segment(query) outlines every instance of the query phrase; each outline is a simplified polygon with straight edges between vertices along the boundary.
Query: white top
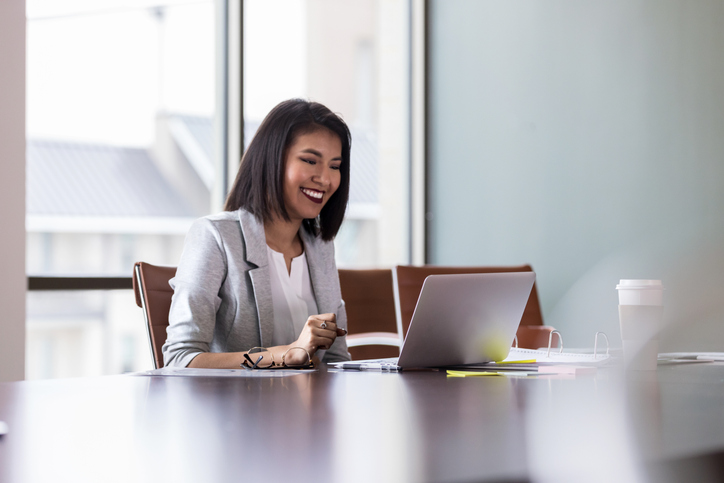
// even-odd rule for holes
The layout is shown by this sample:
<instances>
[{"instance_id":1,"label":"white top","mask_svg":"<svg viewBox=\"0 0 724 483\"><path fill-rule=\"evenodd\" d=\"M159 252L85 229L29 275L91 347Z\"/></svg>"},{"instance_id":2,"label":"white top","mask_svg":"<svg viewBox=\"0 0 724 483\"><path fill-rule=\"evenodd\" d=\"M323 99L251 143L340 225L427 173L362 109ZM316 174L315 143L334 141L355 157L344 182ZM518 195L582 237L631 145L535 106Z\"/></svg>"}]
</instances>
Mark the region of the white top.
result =
<instances>
[{"instance_id":1,"label":"white top","mask_svg":"<svg viewBox=\"0 0 724 483\"><path fill-rule=\"evenodd\" d=\"M292 259L291 272L288 272L283 254L275 251L267 246L274 318L274 330L272 340L272 346L289 344L298 338L305 323L310 315L318 315L318 310L312 287L307 261L304 252L298 257Z\"/></svg>"}]
</instances>

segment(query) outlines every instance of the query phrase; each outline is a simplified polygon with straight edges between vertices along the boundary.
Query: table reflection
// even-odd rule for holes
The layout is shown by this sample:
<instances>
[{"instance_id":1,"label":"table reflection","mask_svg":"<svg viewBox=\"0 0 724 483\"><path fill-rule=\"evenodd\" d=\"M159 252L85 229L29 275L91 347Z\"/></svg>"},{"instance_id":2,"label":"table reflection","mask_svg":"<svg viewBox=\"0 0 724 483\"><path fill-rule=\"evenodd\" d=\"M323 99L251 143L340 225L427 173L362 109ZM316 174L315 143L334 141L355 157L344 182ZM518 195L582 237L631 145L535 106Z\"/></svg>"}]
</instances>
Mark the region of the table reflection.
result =
<instances>
[{"instance_id":1,"label":"table reflection","mask_svg":"<svg viewBox=\"0 0 724 483\"><path fill-rule=\"evenodd\" d=\"M724 364L667 366L647 373L633 373L613 368L578 377L495 377L447 378L444 372L375 373L322 371L285 377L178 377L120 376L53 381L0 384L0 418L10 425L10 433L0 441L0 478L4 481L40 482L51 481L229 481L244 480L305 482L386 481L637 481L676 482L696 472L697 481L722 481L724 438Z\"/></svg>"}]
</instances>

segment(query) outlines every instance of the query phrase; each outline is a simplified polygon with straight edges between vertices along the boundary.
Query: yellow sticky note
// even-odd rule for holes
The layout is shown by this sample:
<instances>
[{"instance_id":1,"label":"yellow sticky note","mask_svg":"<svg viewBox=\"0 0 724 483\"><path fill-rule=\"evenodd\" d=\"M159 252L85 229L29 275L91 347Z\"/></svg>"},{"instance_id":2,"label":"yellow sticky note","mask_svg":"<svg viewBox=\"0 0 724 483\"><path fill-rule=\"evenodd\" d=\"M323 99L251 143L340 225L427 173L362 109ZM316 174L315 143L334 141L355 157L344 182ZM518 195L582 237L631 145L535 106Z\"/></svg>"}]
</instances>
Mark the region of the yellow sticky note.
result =
<instances>
[{"instance_id":1,"label":"yellow sticky note","mask_svg":"<svg viewBox=\"0 0 724 483\"><path fill-rule=\"evenodd\" d=\"M469 371L465 371L447 370L447 375L451 377L463 377L478 376L476 377L483 376L498 376L502 375L495 372L485 372Z\"/></svg>"},{"instance_id":2,"label":"yellow sticky note","mask_svg":"<svg viewBox=\"0 0 724 483\"><path fill-rule=\"evenodd\" d=\"M506 364L530 364L538 362L534 359L530 359L528 360L522 360L508 361L504 361L496 362L497 365Z\"/></svg>"}]
</instances>

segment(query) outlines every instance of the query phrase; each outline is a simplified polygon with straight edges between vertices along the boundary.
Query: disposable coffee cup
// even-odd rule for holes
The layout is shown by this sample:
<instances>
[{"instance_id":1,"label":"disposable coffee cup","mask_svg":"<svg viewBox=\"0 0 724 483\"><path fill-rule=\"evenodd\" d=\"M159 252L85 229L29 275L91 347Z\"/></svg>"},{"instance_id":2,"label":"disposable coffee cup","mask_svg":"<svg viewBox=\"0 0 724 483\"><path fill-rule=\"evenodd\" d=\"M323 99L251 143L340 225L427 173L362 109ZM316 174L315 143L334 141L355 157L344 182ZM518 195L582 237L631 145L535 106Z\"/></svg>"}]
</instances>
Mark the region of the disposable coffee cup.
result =
<instances>
[{"instance_id":1,"label":"disposable coffee cup","mask_svg":"<svg viewBox=\"0 0 724 483\"><path fill-rule=\"evenodd\" d=\"M621 280L616 287L619 297L619 316L623 346L624 362L626 368L632 370L655 370L659 349L659 334L661 330L663 315L663 286L660 280Z\"/></svg>"}]
</instances>

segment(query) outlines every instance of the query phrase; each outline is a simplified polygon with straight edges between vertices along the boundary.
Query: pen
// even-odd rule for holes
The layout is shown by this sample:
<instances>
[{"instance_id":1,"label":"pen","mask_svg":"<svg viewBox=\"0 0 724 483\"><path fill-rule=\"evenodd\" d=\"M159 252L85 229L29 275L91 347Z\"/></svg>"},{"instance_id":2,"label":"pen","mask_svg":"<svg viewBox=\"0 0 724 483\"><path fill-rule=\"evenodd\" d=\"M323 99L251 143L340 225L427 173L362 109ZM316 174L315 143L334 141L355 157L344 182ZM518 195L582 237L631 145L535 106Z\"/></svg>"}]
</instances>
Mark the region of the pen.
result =
<instances>
[{"instance_id":1,"label":"pen","mask_svg":"<svg viewBox=\"0 0 724 483\"><path fill-rule=\"evenodd\" d=\"M380 364L366 364L362 363L356 364L351 364L347 363L349 364L344 364L343 368L350 370L367 370L385 372L398 372L397 367L391 366L384 366Z\"/></svg>"}]
</instances>

